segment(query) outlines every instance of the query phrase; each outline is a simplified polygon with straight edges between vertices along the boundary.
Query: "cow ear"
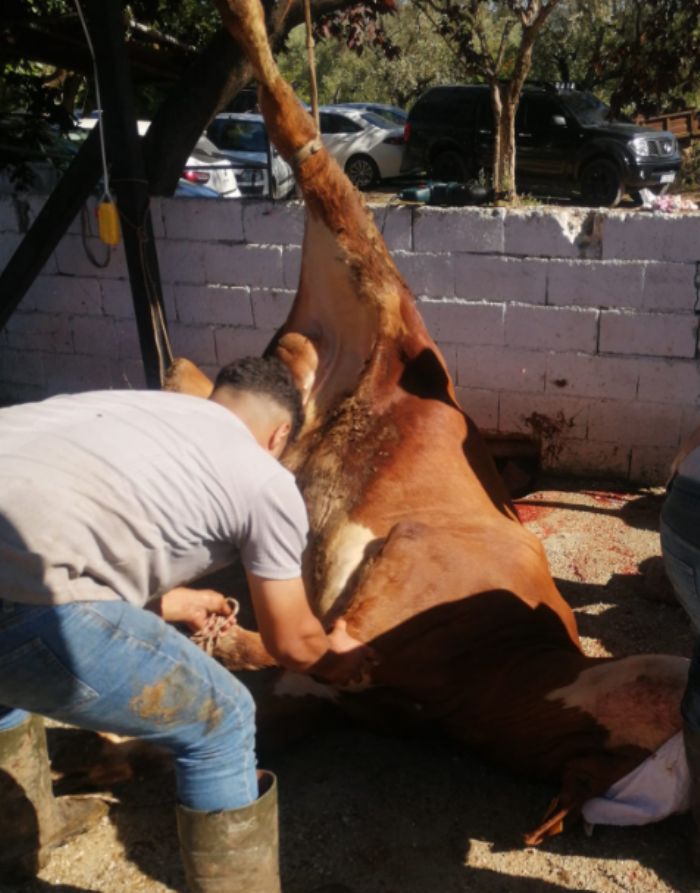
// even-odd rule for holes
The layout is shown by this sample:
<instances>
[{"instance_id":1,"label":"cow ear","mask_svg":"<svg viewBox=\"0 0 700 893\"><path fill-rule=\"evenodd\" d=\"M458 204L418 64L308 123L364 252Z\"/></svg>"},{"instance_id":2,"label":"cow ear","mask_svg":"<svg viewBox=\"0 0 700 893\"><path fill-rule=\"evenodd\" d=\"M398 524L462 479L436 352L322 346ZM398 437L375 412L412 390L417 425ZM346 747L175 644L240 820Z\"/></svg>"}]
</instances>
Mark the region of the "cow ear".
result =
<instances>
[{"instance_id":1,"label":"cow ear","mask_svg":"<svg viewBox=\"0 0 700 893\"><path fill-rule=\"evenodd\" d=\"M213 390L213 383L195 364L184 358L177 358L166 372L163 390L171 391L205 398L209 398Z\"/></svg>"}]
</instances>

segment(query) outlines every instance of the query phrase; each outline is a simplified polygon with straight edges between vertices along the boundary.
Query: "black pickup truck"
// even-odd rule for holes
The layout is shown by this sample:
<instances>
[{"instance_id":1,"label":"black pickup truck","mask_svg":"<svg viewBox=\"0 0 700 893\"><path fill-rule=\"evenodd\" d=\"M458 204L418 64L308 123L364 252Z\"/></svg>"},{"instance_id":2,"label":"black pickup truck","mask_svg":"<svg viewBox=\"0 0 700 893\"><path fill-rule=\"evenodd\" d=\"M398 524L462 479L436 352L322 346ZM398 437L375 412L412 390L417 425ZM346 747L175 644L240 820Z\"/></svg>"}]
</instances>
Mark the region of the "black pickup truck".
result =
<instances>
[{"instance_id":1,"label":"black pickup truck","mask_svg":"<svg viewBox=\"0 0 700 893\"><path fill-rule=\"evenodd\" d=\"M612 119L607 105L589 93L567 88L525 85L516 114L516 182L519 190L544 191L550 195L579 194L584 203L595 206L616 206L626 192L636 199L643 188L659 194L666 191L677 175L681 161L677 139L670 133ZM435 180L468 182L483 172L491 173L494 144L493 118L487 85L435 86L420 97L410 111L405 130L406 148L402 165L402 172L424 171Z\"/></svg>"}]
</instances>

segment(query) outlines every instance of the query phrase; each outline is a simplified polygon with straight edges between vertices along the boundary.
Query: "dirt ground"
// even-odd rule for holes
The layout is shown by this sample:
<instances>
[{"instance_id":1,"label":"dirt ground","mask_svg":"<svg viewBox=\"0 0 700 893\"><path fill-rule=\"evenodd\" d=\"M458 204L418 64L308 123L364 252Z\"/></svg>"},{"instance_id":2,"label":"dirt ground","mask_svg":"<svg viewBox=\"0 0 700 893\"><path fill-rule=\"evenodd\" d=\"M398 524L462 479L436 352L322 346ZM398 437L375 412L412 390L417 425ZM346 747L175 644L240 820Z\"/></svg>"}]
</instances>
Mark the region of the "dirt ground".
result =
<instances>
[{"instance_id":1,"label":"dirt ground","mask_svg":"<svg viewBox=\"0 0 700 893\"><path fill-rule=\"evenodd\" d=\"M589 838L579 823L537 849L522 846L522 833L537 825L555 791L552 787L515 777L483 762L449 741L381 736L342 722L317 728L312 735L282 751L266 752L262 741L261 763L277 772L280 783L281 867L284 893L555 893L562 891L660 893L700 891L700 882L686 861L687 817L677 817L643 828L597 827ZM649 650L688 655L693 637L683 611L669 600L660 565L657 521L662 497L660 490L618 491L608 485L558 479L548 481L518 504L523 521L543 539L556 581L577 614L586 650L593 655L625 655ZM0 891L75 893L161 893L184 890L175 834L173 777L167 769L143 771L138 781L116 786L108 792L110 812L93 831L56 851L36 882L19 887L0 886ZM48 730L53 747L60 730Z\"/></svg>"}]
</instances>

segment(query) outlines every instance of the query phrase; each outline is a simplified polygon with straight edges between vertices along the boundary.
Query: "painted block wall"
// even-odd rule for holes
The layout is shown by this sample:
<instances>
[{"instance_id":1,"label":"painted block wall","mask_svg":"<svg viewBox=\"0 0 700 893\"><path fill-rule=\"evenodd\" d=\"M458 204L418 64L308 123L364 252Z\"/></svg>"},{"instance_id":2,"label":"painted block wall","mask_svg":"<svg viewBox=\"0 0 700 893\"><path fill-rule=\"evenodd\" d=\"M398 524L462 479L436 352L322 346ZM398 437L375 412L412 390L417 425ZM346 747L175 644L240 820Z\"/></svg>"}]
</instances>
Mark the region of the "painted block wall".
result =
<instances>
[{"instance_id":1,"label":"painted block wall","mask_svg":"<svg viewBox=\"0 0 700 893\"><path fill-rule=\"evenodd\" d=\"M700 267L700 213L669 216L636 211L445 209L388 205L372 209L398 267L416 295L423 318L446 357L463 406L483 430L540 435L546 465L555 470L660 483L682 438L700 423L700 366L698 352L698 271ZM301 204L164 198L152 205L168 319L175 353L189 357L210 373L229 360L261 351L290 309L298 278L304 213ZM11 402L88 389L144 386L123 250L116 248L105 266L106 250L87 230L95 228L91 214L75 221L0 336L0 400ZM0 201L0 267L5 265L40 204L12 198Z\"/></svg>"}]
</instances>

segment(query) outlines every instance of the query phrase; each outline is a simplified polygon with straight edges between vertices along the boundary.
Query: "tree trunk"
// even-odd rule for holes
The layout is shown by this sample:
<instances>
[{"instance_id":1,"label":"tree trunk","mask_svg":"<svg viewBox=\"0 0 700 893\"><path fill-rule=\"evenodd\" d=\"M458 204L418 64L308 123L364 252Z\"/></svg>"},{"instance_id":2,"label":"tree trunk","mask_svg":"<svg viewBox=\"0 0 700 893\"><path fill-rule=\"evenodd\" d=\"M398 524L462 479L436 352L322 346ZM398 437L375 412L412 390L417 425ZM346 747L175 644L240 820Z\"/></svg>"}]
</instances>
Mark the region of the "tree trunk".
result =
<instances>
[{"instance_id":1,"label":"tree trunk","mask_svg":"<svg viewBox=\"0 0 700 893\"><path fill-rule=\"evenodd\" d=\"M490 82L490 91L493 114L494 132L493 185L496 201L511 203L517 198L515 175L516 148L515 143L515 120L520 96L532 63L533 47L538 34L547 19L560 0L552 0L545 6L540 6L536 17L528 24L522 23L522 36L510 80L502 84L494 77Z\"/></svg>"},{"instance_id":2,"label":"tree trunk","mask_svg":"<svg viewBox=\"0 0 700 893\"><path fill-rule=\"evenodd\" d=\"M498 148L497 155L494 159L494 200L510 203L516 198L515 167L515 118L517 107L517 97L513 97L508 89L499 104L500 109L497 121L497 132L498 136L496 143Z\"/></svg>"}]
</instances>

